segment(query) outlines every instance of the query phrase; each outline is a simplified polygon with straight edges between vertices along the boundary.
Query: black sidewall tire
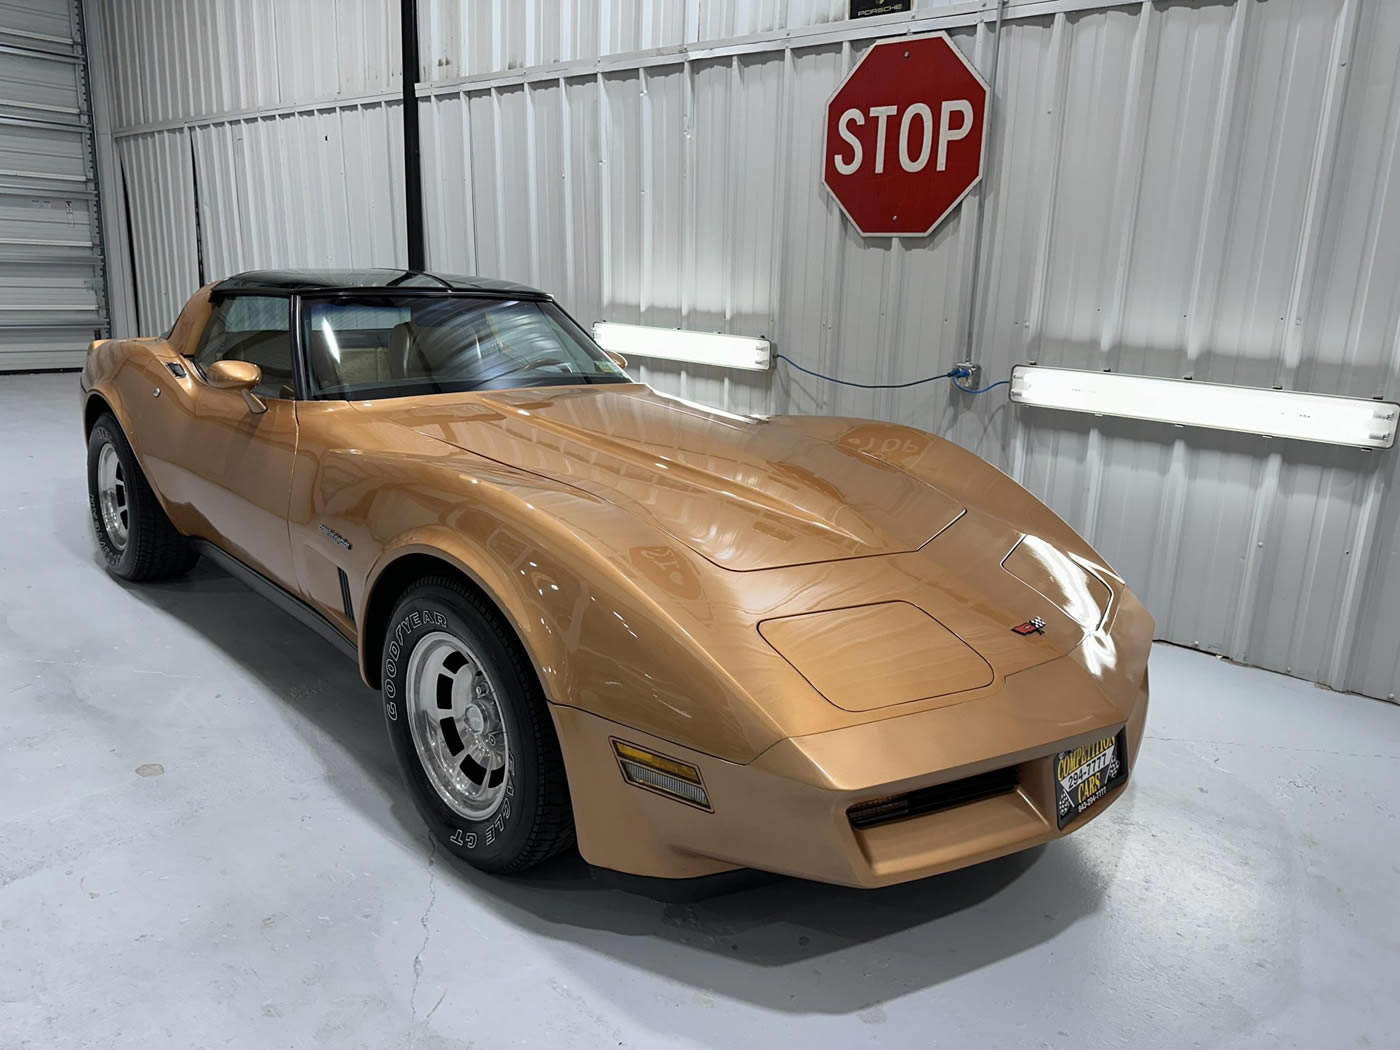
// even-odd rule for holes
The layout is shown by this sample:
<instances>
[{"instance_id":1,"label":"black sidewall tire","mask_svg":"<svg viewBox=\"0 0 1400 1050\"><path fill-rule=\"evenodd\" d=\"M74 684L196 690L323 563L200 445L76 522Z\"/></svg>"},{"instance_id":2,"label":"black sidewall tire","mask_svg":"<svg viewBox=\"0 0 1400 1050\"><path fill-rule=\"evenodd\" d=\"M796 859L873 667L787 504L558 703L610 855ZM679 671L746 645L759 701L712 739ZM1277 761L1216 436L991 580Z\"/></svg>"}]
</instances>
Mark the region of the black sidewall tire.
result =
<instances>
[{"instance_id":1,"label":"black sidewall tire","mask_svg":"<svg viewBox=\"0 0 1400 1050\"><path fill-rule=\"evenodd\" d=\"M110 416L103 416L94 426L89 437L87 461L89 504L96 538L100 552L109 571L123 578L129 578L134 568L137 530L146 524L140 520L133 482L140 473L134 455L120 428ZM126 547L119 550L111 543L101 512L97 486L98 464L102 448L111 444L120 462L127 493L128 530Z\"/></svg>"},{"instance_id":2,"label":"black sidewall tire","mask_svg":"<svg viewBox=\"0 0 1400 1050\"><path fill-rule=\"evenodd\" d=\"M451 588L428 584L411 589L396 607L386 632L381 666L382 702L392 748L416 808L441 845L474 866L487 871L508 872L529 866L525 860L542 800L542 771L536 758L540 749L538 718L548 714L530 707L538 702L522 677L518 654L512 653L500 638L497 627ZM406 700L407 670L413 650L427 635L441 631L454 635L480 655L496 688L506 729L509 764L506 799L488 820L474 822L453 811L436 791L423 768L413 740Z\"/></svg>"}]
</instances>

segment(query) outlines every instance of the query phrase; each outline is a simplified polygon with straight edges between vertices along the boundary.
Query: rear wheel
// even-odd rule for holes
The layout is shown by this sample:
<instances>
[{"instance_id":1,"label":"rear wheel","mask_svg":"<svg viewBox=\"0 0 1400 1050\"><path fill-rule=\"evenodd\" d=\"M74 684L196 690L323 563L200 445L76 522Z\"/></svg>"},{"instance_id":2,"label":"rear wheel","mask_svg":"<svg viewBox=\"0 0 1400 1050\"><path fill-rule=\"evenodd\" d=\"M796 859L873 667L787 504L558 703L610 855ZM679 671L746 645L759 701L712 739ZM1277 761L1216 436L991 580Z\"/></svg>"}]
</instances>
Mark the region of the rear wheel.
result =
<instances>
[{"instance_id":1,"label":"rear wheel","mask_svg":"<svg viewBox=\"0 0 1400 1050\"><path fill-rule=\"evenodd\" d=\"M91 515L99 549L110 571L126 580L139 581L163 579L184 574L199 557L190 542L175 529L146 480L115 417L105 412L92 427L88 445L88 483Z\"/></svg>"},{"instance_id":2,"label":"rear wheel","mask_svg":"<svg viewBox=\"0 0 1400 1050\"><path fill-rule=\"evenodd\" d=\"M562 757L542 691L519 641L494 608L455 579L436 577L422 580L405 591L391 617L382 655L383 703L390 740L413 801L434 835L445 847L480 869L506 873L522 871L554 855L574 842L572 812Z\"/></svg>"}]
</instances>

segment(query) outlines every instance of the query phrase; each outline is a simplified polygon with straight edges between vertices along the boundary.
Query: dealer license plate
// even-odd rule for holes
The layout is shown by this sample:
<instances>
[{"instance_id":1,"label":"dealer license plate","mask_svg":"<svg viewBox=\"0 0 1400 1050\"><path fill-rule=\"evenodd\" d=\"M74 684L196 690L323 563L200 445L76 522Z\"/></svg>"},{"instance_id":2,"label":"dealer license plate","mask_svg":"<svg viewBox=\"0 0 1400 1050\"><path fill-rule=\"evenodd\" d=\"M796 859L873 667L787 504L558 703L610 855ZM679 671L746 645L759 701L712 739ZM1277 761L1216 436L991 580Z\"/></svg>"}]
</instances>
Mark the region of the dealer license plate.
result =
<instances>
[{"instance_id":1,"label":"dealer license plate","mask_svg":"<svg viewBox=\"0 0 1400 1050\"><path fill-rule=\"evenodd\" d=\"M1126 778L1127 773L1123 735L1121 731L1117 736L1103 738L1090 744L1059 753L1055 765L1056 798L1058 815L1058 826L1062 828L1097 803L1111 790Z\"/></svg>"}]
</instances>

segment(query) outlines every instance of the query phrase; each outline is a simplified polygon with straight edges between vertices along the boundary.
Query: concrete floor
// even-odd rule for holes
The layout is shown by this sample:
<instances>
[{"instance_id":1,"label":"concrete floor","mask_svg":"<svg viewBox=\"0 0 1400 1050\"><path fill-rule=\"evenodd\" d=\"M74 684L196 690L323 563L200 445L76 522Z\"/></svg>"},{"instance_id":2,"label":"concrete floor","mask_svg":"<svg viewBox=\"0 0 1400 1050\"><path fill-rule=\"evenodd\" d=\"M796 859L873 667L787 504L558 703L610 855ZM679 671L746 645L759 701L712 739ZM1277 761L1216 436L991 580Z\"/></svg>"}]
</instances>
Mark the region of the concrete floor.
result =
<instances>
[{"instance_id":1,"label":"concrete floor","mask_svg":"<svg viewBox=\"0 0 1400 1050\"><path fill-rule=\"evenodd\" d=\"M1400 960L1400 709L1162 645L1153 655L1154 705L1135 781L1125 798L1084 832L1035 852L890 891L859 892L788 881L691 906L669 906L596 886L573 857L517 881L485 877L436 854L396 779L374 697L335 650L208 565L178 584L125 587L101 570L88 529L75 375L0 377L0 671L0 1047L644 1047L1324 1047L1397 1045Z\"/></svg>"}]
</instances>

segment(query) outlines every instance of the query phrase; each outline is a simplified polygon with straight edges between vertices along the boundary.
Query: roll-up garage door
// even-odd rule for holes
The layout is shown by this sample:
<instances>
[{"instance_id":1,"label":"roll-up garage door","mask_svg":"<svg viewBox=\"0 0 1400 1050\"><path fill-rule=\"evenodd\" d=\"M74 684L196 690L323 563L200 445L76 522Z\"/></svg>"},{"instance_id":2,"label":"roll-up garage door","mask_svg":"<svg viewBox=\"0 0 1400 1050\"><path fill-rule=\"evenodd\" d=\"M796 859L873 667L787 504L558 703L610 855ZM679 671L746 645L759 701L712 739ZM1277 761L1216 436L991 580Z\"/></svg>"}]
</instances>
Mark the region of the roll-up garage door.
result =
<instances>
[{"instance_id":1,"label":"roll-up garage door","mask_svg":"<svg viewBox=\"0 0 1400 1050\"><path fill-rule=\"evenodd\" d=\"M87 342L107 334L107 312L81 19L76 0L0 0L0 372L80 366Z\"/></svg>"}]
</instances>

